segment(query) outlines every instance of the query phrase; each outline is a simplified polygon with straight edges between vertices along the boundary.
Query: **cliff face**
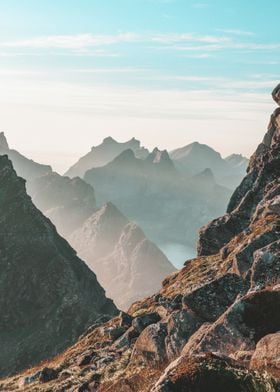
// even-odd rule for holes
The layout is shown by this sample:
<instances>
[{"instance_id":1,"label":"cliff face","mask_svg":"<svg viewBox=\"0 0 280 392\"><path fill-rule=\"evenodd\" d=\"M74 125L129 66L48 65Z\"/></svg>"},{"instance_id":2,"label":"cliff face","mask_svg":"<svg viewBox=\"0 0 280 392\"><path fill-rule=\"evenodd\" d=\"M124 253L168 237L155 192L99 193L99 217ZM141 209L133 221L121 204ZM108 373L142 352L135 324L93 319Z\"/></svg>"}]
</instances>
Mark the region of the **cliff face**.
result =
<instances>
[{"instance_id":1,"label":"cliff face","mask_svg":"<svg viewBox=\"0 0 280 392\"><path fill-rule=\"evenodd\" d=\"M97 328L93 327L83 338L61 356L48 364L48 372L54 372L55 376L51 382L44 377L46 370L40 367L3 382L1 386L4 391L18 390L20 383L24 384L27 391L51 391L71 390L109 392L169 392L192 391L207 392L211 391L248 392L252 391L278 392L280 384L280 347L279 342L280 318L280 171L279 108L273 115L265 138L251 159L247 175L233 196L226 215L212 222L201 230L198 257L188 261L183 269L170 275L164 280L158 293L133 304L127 314L122 314ZM274 95L279 99L279 87Z\"/></svg>"},{"instance_id":2,"label":"cliff face","mask_svg":"<svg viewBox=\"0 0 280 392\"><path fill-rule=\"evenodd\" d=\"M97 275L98 279L108 295L113 298L118 307L125 310L135 301L152 294L160 288L162 279L176 269L173 266L155 244L148 240L143 232L136 224L131 222L111 203L107 203L88 218L85 223L70 236L69 240L72 246L77 250L79 255Z\"/></svg>"},{"instance_id":3,"label":"cliff face","mask_svg":"<svg viewBox=\"0 0 280 392\"><path fill-rule=\"evenodd\" d=\"M1 272L0 281L0 308L2 317L0 323L0 367L2 376L22 369L39 362L56 354L75 341L82 332L100 316L106 314L113 316L116 312L116 308L112 302L105 297L104 291L97 281L96 277L76 255L75 251L57 233L55 228L49 220L34 206L25 190L25 181L16 175L11 163L6 156L0 156L0 257Z\"/></svg>"}]
</instances>

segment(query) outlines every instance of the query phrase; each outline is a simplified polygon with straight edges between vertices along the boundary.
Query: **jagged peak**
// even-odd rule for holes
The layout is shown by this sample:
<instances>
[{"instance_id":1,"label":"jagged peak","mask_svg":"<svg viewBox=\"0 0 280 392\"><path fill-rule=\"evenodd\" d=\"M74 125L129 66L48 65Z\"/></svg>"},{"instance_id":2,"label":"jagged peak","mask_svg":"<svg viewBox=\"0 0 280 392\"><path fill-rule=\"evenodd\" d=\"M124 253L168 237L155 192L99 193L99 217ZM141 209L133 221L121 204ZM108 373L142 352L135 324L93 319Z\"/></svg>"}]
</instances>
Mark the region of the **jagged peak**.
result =
<instances>
[{"instance_id":1,"label":"jagged peak","mask_svg":"<svg viewBox=\"0 0 280 392\"><path fill-rule=\"evenodd\" d=\"M0 132L0 147L7 149L9 149L9 146L5 135L4 132Z\"/></svg>"},{"instance_id":2,"label":"jagged peak","mask_svg":"<svg viewBox=\"0 0 280 392\"><path fill-rule=\"evenodd\" d=\"M126 149L117 156L112 162L119 163L123 163L135 160L135 155L132 149Z\"/></svg>"}]
</instances>

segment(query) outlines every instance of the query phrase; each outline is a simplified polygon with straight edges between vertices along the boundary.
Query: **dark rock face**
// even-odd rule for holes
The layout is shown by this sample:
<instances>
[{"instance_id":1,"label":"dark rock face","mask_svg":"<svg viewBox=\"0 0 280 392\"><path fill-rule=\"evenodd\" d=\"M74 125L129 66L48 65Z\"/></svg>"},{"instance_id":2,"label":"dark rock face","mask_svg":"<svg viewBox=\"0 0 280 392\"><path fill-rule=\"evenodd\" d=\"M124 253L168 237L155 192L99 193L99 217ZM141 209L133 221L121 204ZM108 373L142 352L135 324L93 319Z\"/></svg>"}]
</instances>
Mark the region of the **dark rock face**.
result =
<instances>
[{"instance_id":1,"label":"dark rock face","mask_svg":"<svg viewBox=\"0 0 280 392\"><path fill-rule=\"evenodd\" d=\"M279 150L280 130L280 112L278 107L273 114L263 141L258 147L256 151L251 158L248 168L248 173L240 185L233 194L227 210L228 214L208 224L201 229L198 245L198 255L210 255L216 253L235 236L250 225L259 207L264 204L271 193L271 187L274 187L274 202L277 204L275 199L279 197L280 158Z\"/></svg>"},{"instance_id":2,"label":"dark rock face","mask_svg":"<svg viewBox=\"0 0 280 392\"><path fill-rule=\"evenodd\" d=\"M194 392L208 392L213 391L218 392L222 392L226 391L231 392L246 392L257 391L261 392L276 391L276 382L271 378L258 375L234 364L227 360L217 358L209 356L195 358L183 358L178 362L170 365L152 390L152 392L179 392L183 391Z\"/></svg>"},{"instance_id":3,"label":"dark rock face","mask_svg":"<svg viewBox=\"0 0 280 392\"><path fill-rule=\"evenodd\" d=\"M97 281L95 276L79 258L65 240L59 236L50 221L41 214L32 203L30 197L26 194L24 180L18 177L7 157L3 155L0 159L0 224L2 229L0 235L0 260L1 266L0 289L0 306L2 317L0 323L0 339L1 343L0 366L2 376L20 370L56 354L75 341L82 332L101 315L106 313L112 315L116 313L116 309L112 301L107 299L103 290Z\"/></svg>"}]
</instances>

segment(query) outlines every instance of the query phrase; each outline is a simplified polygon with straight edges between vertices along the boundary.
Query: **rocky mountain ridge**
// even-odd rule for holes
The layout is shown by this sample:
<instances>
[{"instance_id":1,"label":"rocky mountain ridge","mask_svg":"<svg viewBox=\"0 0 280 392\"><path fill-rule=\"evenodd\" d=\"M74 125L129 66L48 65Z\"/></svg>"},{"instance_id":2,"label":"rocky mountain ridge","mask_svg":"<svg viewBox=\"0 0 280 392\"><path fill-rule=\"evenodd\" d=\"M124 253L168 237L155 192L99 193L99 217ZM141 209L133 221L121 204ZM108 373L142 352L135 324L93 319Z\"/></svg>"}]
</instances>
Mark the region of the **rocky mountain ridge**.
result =
<instances>
[{"instance_id":1,"label":"rocky mountain ridge","mask_svg":"<svg viewBox=\"0 0 280 392\"><path fill-rule=\"evenodd\" d=\"M94 273L90 271L86 264L77 257L75 252L63 238L58 235L54 226L33 204L25 189L25 181L17 175L7 156L0 156L0 262L1 266L0 289L0 308L1 312L0 333L1 348L0 359L0 372L1 376L13 373L33 365L58 353L74 342L85 329L101 316L112 316L118 311L112 301L106 298L104 291L98 282Z\"/></svg>"},{"instance_id":2,"label":"rocky mountain ridge","mask_svg":"<svg viewBox=\"0 0 280 392\"><path fill-rule=\"evenodd\" d=\"M278 392L280 385L280 312L280 171L280 108L273 113L265 138L251 158L247 175L233 195L226 215L215 220L201 230L199 246L200 256L187 262L183 269L170 275L163 281L161 290L154 295L133 304L128 311L100 326L94 326L84 334L74 346L52 361L1 383L2 391L17 391L23 384L26 391L36 391L159 392L199 391L260 392ZM279 105L280 85L273 92L274 98ZM49 372L55 373L51 380L45 376Z\"/></svg>"}]
</instances>

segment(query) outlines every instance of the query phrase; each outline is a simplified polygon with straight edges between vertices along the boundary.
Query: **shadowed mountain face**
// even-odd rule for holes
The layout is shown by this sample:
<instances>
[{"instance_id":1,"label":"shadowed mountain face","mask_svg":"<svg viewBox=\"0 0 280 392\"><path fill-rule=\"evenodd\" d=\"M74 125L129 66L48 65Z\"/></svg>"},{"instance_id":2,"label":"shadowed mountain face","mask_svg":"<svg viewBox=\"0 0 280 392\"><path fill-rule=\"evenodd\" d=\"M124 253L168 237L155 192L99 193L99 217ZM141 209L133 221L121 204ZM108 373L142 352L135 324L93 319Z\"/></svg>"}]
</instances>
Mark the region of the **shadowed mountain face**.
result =
<instances>
[{"instance_id":1,"label":"shadowed mountain face","mask_svg":"<svg viewBox=\"0 0 280 392\"><path fill-rule=\"evenodd\" d=\"M0 155L7 155L12 162L13 162L13 166L19 176L20 176L27 180L31 180L38 177L51 172L52 171L51 166L39 164L30 159L27 158L15 150L9 148L9 146L5 136L2 131L0 134Z\"/></svg>"},{"instance_id":2,"label":"shadowed mountain face","mask_svg":"<svg viewBox=\"0 0 280 392\"><path fill-rule=\"evenodd\" d=\"M206 145L195 142L184 147L171 151L170 155L176 166L179 171L188 175L195 175L207 168L211 169L218 183L231 189L233 189L238 185L245 174L248 163L247 158L237 154L233 154L228 157L223 159L219 153L210 147Z\"/></svg>"},{"instance_id":3,"label":"shadowed mountain face","mask_svg":"<svg viewBox=\"0 0 280 392\"><path fill-rule=\"evenodd\" d=\"M122 143L117 142L111 137L106 137L101 144L95 147L92 147L91 151L83 157L66 172L65 175L70 177L74 177L78 176L83 177L86 171L95 167L100 167L106 165L121 153L125 150L130 149L134 151L136 156L140 158L144 158L149 154L148 150L140 146L140 142L134 138L126 142Z\"/></svg>"},{"instance_id":4,"label":"shadowed mountain face","mask_svg":"<svg viewBox=\"0 0 280 392\"><path fill-rule=\"evenodd\" d=\"M127 314L122 314L88 333L59 359L49 363L49 371L55 371L54 381L43 383L42 378L47 371L41 367L2 382L2 391L19 391L19 381L28 386L28 391L60 391L74 386L77 390L104 392L179 392L183 391L278 392L280 384L280 234L280 108L273 113L265 138L251 158L247 175L232 196L227 213L201 229L199 244L199 256L189 261L182 270L171 274L164 280L158 293L133 304ZM280 85L273 92L274 98L279 105ZM66 371L68 380L63 377ZM209 172L202 175L211 176ZM96 350L97 345L103 349Z\"/></svg>"},{"instance_id":5,"label":"shadowed mountain face","mask_svg":"<svg viewBox=\"0 0 280 392\"><path fill-rule=\"evenodd\" d=\"M195 246L197 231L202 224L225 210L230 194L229 190L217 185L211 171L209 170L192 178L186 178L177 171L167 152L155 149L145 160L136 158L132 150L126 150L106 166L89 170L84 177L85 181L94 186L98 203L103 203L110 199L126 216L138 223L150 239L160 245L167 243L177 243Z\"/></svg>"},{"instance_id":6,"label":"shadowed mountain face","mask_svg":"<svg viewBox=\"0 0 280 392\"><path fill-rule=\"evenodd\" d=\"M97 211L77 230L70 236L69 240L72 245L78 252L80 257L84 259L92 270L96 272L99 281L105 289L107 294L113 299L119 308L126 310L132 302L144 297L150 295L160 288L161 282L164 277L175 270L172 265L161 251L151 242L147 239L141 229L135 224L131 222L124 216L120 212L114 205L108 203Z\"/></svg>"},{"instance_id":7,"label":"shadowed mountain face","mask_svg":"<svg viewBox=\"0 0 280 392\"><path fill-rule=\"evenodd\" d=\"M112 301L107 299L104 291L99 284L94 273L77 257L75 251L58 235L54 226L33 204L30 198L26 193L24 180L16 175L11 163L6 156L0 156L0 262L1 266L0 287L0 308L2 317L0 323L0 342L1 346L0 359L1 376L20 370L56 354L75 341L81 333L99 317L104 314L115 315L117 310Z\"/></svg>"}]
</instances>

